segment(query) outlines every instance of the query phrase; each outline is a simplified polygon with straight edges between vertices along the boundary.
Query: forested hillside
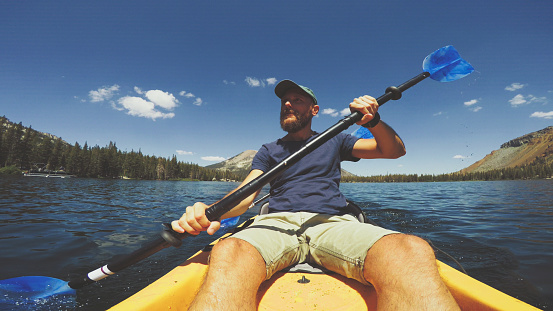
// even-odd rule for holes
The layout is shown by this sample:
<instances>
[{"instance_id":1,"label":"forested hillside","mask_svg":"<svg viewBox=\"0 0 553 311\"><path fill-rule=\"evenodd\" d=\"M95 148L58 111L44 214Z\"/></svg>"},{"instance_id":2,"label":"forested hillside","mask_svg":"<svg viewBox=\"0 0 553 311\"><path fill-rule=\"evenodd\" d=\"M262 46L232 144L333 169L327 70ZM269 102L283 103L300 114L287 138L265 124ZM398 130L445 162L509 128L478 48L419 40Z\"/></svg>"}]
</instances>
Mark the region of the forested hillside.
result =
<instances>
[{"instance_id":1,"label":"forested hillside","mask_svg":"<svg viewBox=\"0 0 553 311\"><path fill-rule=\"evenodd\" d=\"M365 177L351 176L342 178L343 181L358 182L419 182L442 181L499 180L539 179L546 178L553 178L553 127L550 126L541 130L527 134L509 141L501 145L500 149L493 151L484 158L478 161L474 164L458 172L436 175L420 175L416 174L406 175L390 175Z\"/></svg>"},{"instance_id":2,"label":"forested hillside","mask_svg":"<svg viewBox=\"0 0 553 311\"><path fill-rule=\"evenodd\" d=\"M501 145L500 149L495 150L479 161L461 171L463 173L468 173L483 172L500 169L520 167L542 163L552 162L553 158L553 125L541 130L533 132L511 140Z\"/></svg>"},{"instance_id":3,"label":"forested hillside","mask_svg":"<svg viewBox=\"0 0 553 311\"><path fill-rule=\"evenodd\" d=\"M82 177L103 178L123 178L169 180L176 179L209 180L242 180L245 174L241 165L239 169L227 165L222 169L214 169L202 167L196 164L179 162L175 155L169 158L144 155L140 150L128 152L119 150L113 141L104 147L95 146L91 147L85 142L82 147L78 142L72 145L53 135L40 132L25 126L11 122L5 117L0 117L0 169L8 167L15 169L15 171L41 168L48 171L62 171ZM516 179L553 178L553 135L549 135L553 128L546 129L526 135L503 145L501 149L525 148L533 152L520 152L512 159L526 159L524 163L516 166L495 164L501 168L471 171L467 169L457 172L437 175L401 174L373 176L342 175L342 182L422 182L445 181L494 180ZM486 167L483 164L488 157L476 163L481 167ZM504 163L514 162L510 160ZM513 142L517 142L515 147Z\"/></svg>"},{"instance_id":4,"label":"forested hillside","mask_svg":"<svg viewBox=\"0 0 553 311\"><path fill-rule=\"evenodd\" d=\"M29 170L39 168L49 171L64 171L81 177L104 178L124 178L169 180L174 179L213 180L234 180L239 179L235 174L208 169L195 164L179 162L174 154L171 158L143 155L141 151L124 152L118 149L113 141L104 147L95 146L91 147L85 142L82 147L78 142L72 145L53 135L43 133L22 125L11 122L4 116L0 118L0 168L12 166L24 170Z\"/></svg>"}]
</instances>

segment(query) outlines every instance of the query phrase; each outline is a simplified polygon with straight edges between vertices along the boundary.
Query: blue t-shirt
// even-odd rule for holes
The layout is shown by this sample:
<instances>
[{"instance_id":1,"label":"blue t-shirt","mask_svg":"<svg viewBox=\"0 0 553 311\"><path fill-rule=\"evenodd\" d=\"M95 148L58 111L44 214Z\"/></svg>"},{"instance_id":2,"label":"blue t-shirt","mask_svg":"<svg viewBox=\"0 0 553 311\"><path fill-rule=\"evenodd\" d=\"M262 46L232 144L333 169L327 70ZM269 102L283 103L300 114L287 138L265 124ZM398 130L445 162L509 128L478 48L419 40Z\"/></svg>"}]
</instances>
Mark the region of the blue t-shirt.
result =
<instances>
[{"instance_id":1,"label":"blue t-shirt","mask_svg":"<svg viewBox=\"0 0 553 311\"><path fill-rule=\"evenodd\" d=\"M358 161L359 159L352 156L352 148L359 138L344 133L340 133L310 153L286 170L271 182L271 196L269 202L269 212L296 212L300 211L338 215L346 214L345 208L347 204L345 198L339 190L341 174L340 161ZM252 169L257 169L266 172L317 136L313 136L305 141L284 141L280 139L274 142L263 145L252 161Z\"/></svg>"}]
</instances>

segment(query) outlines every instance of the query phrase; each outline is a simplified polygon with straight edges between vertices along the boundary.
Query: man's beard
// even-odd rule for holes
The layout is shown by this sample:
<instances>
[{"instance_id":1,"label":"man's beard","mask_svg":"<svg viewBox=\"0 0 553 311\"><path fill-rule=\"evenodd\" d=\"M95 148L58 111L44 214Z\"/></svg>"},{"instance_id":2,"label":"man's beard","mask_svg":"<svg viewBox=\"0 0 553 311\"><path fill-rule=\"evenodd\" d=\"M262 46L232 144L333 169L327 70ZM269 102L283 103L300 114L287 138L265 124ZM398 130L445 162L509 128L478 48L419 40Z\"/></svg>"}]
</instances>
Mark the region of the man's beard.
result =
<instances>
[{"instance_id":1,"label":"man's beard","mask_svg":"<svg viewBox=\"0 0 553 311\"><path fill-rule=\"evenodd\" d=\"M307 126L312 119L312 115L307 111L305 115L300 115L297 111L283 110L281 111L280 120L281 128L285 131L291 133L295 133ZM291 113L295 116L295 120L287 120L287 115Z\"/></svg>"}]
</instances>

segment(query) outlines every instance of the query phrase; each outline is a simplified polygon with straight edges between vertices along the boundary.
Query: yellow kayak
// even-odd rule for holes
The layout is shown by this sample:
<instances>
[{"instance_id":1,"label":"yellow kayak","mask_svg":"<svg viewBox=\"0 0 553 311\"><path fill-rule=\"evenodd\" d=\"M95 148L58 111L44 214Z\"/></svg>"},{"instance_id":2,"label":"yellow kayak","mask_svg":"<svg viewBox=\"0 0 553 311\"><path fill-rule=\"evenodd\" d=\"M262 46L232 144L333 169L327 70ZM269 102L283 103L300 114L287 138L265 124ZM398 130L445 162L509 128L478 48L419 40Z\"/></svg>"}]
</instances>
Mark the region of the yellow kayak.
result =
<instances>
[{"instance_id":1,"label":"yellow kayak","mask_svg":"<svg viewBox=\"0 0 553 311\"><path fill-rule=\"evenodd\" d=\"M363 285L357 281L343 277L337 274L294 272L278 272L273 277L262 284L257 295L258 310L376 310L376 293L373 287ZM204 250L200 251L159 279L127 299L108 310L114 311L161 310L187 310L201 284L203 276L206 272L210 246ZM495 289L443 263L438 261L439 270L443 280L463 310L540 310L528 304ZM305 278L310 282L297 282ZM216 240L211 246L220 241Z\"/></svg>"}]
</instances>

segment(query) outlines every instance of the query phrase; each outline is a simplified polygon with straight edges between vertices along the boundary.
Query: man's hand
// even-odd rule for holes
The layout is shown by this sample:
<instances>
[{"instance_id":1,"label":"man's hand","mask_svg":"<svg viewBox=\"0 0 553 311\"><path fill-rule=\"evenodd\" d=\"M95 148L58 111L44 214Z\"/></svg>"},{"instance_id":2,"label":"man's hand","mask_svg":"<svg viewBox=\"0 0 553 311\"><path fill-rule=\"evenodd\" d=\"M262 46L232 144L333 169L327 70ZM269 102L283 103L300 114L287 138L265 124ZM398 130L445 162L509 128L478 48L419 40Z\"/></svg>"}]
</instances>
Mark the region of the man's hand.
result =
<instances>
[{"instance_id":1,"label":"man's hand","mask_svg":"<svg viewBox=\"0 0 553 311\"><path fill-rule=\"evenodd\" d=\"M179 220L176 220L171 223L173 230L180 233L188 232L188 233L193 235L197 235L203 231L207 231L208 234L213 235L220 227L220 222L216 221L210 222L205 215L205 211L209 206L201 202L197 202L192 206L187 206L186 211Z\"/></svg>"},{"instance_id":2,"label":"man's hand","mask_svg":"<svg viewBox=\"0 0 553 311\"><path fill-rule=\"evenodd\" d=\"M375 98L370 96L366 95L355 99L349 106L351 113L358 111L363 114L363 118L359 121L355 123L358 125L362 125L372 120L377 112L379 107L378 103Z\"/></svg>"}]
</instances>

